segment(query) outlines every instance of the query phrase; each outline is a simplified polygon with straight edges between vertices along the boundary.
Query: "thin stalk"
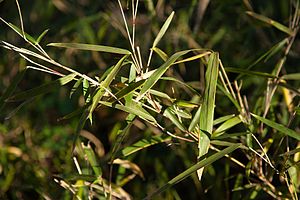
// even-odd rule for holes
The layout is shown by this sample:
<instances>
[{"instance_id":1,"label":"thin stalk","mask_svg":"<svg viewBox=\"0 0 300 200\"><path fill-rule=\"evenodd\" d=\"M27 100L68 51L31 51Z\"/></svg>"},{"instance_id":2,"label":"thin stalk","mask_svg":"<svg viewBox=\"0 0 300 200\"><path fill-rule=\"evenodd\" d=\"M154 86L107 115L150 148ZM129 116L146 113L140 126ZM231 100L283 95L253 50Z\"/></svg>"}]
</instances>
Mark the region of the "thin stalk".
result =
<instances>
[{"instance_id":1,"label":"thin stalk","mask_svg":"<svg viewBox=\"0 0 300 200\"><path fill-rule=\"evenodd\" d=\"M138 74L140 74L141 70L141 66L139 65L135 50L134 44L130 34L128 26L124 12L120 0L118 0L118 2L120 9L122 15L123 21L125 25L126 30L128 37L131 48L133 52L132 52L131 56L133 60L133 61L135 64Z\"/></svg>"}]
</instances>

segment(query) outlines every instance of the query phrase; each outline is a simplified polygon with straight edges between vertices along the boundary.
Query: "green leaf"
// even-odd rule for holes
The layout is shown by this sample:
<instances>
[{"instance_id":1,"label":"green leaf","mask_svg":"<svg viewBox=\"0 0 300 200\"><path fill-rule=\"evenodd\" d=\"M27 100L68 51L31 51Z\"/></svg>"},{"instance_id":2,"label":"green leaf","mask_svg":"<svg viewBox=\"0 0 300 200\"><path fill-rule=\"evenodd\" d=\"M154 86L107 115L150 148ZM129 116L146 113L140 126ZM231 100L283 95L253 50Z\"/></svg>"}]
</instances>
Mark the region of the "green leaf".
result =
<instances>
[{"instance_id":1,"label":"green leaf","mask_svg":"<svg viewBox=\"0 0 300 200\"><path fill-rule=\"evenodd\" d=\"M274 46L261 56L253 63L246 69L249 70L258 63L262 60L264 59L264 63L265 62L271 57L278 52L284 47L284 45L288 43L288 39L286 38L284 39L278 43L274 45Z\"/></svg>"},{"instance_id":2,"label":"green leaf","mask_svg":"<svg viewBox=\"0 0 300 200\"><path fill-rule=\"evenodd\" d=\"M189 126L188 131L194 131L194 130L197 125L199 125L200 117L201 110L201 106L200 106L194 116Z\"/></svg>"},{"instance_id":3,"label":"green leaf","mask_svg":"<svg viewBox=\"0 0 300 200\"><path fill-rule=\"evenodd\" d=\"M131 52L125 49L123 49L115 47L99 45L88 44L76 43L51 43L46 46L52 46L56 47L69 48L81 50L96 51L111 53L117 54L121 54L130 55L131 53Z\"/></svg>"},{"instance_id":4,"label":"green leaf","mask_svg":"<svg viewBox=\"0 0 300 200\"><path fill-rule=\"evenodd\" d=\"M82 84L83 80L83 78L79 78L75 83L72 88L69 97L70 95L70 99L71 98L73 94L77 91L78 87Z\"/></svg>"},{"instance_id":5,"label":"green leaf","mask_svg":"<svg viewBox=\"0 0 300 200\"><path fill-rule=\"evenodd\" d=\"M8 23L8 24L13 30L21 35L23 35L23 31L19 28L13 24L12 23ZM24 33L25 38L29 40L31 43L35 44L38 42L34 39L35 38L31 36L25 32Z\"/></svg>"},{"instance_id":6,"label":"green leaf","mask_svg":"<svg viewBox=\"0 0 300 200\"><path fill-rule=\"evenodd\" d=\"M281 78L285 80L300 80L300 73L290 73L292 74L287 74L282 76Z\"/></svg>"},{"instance_id":7,"label":"green leaf","mask_svg":"<svg viewBox=\"0 0 300 200\"><path fill-rule=\"evenodd\" d=\"M154 137L146 138L145 138L137 142L130 146L126 147L122 150L122 155L125 156L125 157L137 152L144 149L154 145L156 144L163 143L169 141L171 141L171 137L163 138L160 137L162 136L152 136Z\"/></svg>"},{"instance_id":8,"label":"green leaf","mask_svg":"<svg viewBox=\"0 0 300 200\"><path fill-rule=\"evenodd\" d=\"M161 28L155 39L153 43L152 48L156 47L159 42L166 32L171 22L175 12L173 11L167 19Z\"/></svg>"},{"instance_id":9,"label":"green leaf","mask_svg":"<svg viewBox=\"0 0 300 200\"><path fill-rule=\"evenodd\" d=\"M5 90L3 94L0 98L0 112L1 114L1 110L4 108L5 104L5 100L9 98L15 90L20 81L22 80L26 71L26 69L23 70L19 72L18 73L13 79L11 82L11 83L7 89Z\"/></svg>"},{"instance_id":10,"label":"green leaf","mask_svg":"<svg viewBox=\"0 0 300 200\"><path fill-rule=\"evenodd\" d=\"M194 165L175 177L169 181L164 185L151 194L144 198L145 200L152 199L152 197L159 194L169 188L180 182L193 174L193 173L202 168L212 164L213 163L226 155L237 149L242 145L240 144L235 144L233 145L228 147L223 150L212 155L205 159L203 159Z\"/></svg>"},{"instance_id":11,"label":"green leaf","mask_svg":"<svg viewBox=\"0 0 300 200\"><path fill-rule=\"evenodd\" d=\"M216 125L226 121L236 116L233 114L229 115L226 115L218 118L214 120L213 126L214 125Z\"/></svg>"},{"instance_id":12,"label":"green leaf","mask_svg":"<svg viewBox=\"0 0 300 200\"><path fill-rule=\"evenodd\" d=\"M172 102L175 100L173 99L167 94L163 92L161 92L157 90L150 89L149 91L151 95L152 94L159 97L166 99L167 99Z\"/></svg>"},{"instance_id":13,"label":"green leaf","mask_svg":"<svg viewBox=\"0 0 300 200\"><path fill-rule=\"evenodd\" d=\"M199 59L207 55L211 54L211 52L207 51L206 52L198 54L194 56L181 60L174 63L175 64L177 64L191 61Z\"/></svg>"},{"instance_id":14,"label":"green leaf","mask_svg":"<svg viewBox=\"0 0 300 200\"><path fill-rule=\"evenodd\" d=\"M76 76L77 75L73 73L58 79L49 83L44 84L35 88L22 92L12 96L13 97L8 98L7 101L20 101L40 95L50 92L58 87L66 84L73 80Z\"/></svg>"},{"instance_id":15,"label":"green leaf","mask_svg":"<svg viewBox=\"0 0 300 200\"><path fill-rule=\"evenodd\" d=\"M115 96L118 98L116 99L120 99L136 90L142 86L144 84L145 80L139 80L141 81L131 83L126 87L116 93Z\"/></svg>"},{"instance_id":16,"label":"green leaf","mask_svg":"<svg viewBox=\"0 0 300 200\"><path fill-rule=\"evenodd\" d=\"M115 108L126 112L137 116L145 120L153 123L157 123L154 117L151 115L141 106L133 101L128 105L124 106L124 105L109 103L111 102L99 101L99 103L109 107Z\"/></svg>"},{"instance_id":17,"label":"green leaf","mask_svg":"<svg viewBox=\"0 0 300 200\"><path fill-rule=\"evenodd\" d=\"M99 102L104 95L106 91L106 90L109 86L119 71L122 66L123 61L129 56L127 55L126 55L122 57L118 62L112 69L105 79L101 83L98 89L99 90L96 90L95 94L92 99L92 103L89 109L89 118L92 123L92 114Z\"/></svg>"},{"instance_id":18,"label":"green leaf","mask_svg":"<svg viewBox=\"0 0 300 200\"><path fill-rule=\"evenodd\" d=\"M229 134L225 133L221 135L217 135L219 136L212 135L211 139L216 140L224 140L224 139L236 137L243 136L250 134L250 132L241 132L237 133L227 133Z\"/></svg>"},{"instance_id":19,"label":"green leaf","mask_svg":"<svg viewBox=\"0 0 300 200\"><path fill-rule=\"evenodd\" d=\"M164 111L163 115L172 121L181 131L185 132L186 130L186 128L183 123L179 120L170 107L169 107Z\"/></svg>"},{"instance_id":20,"label":"green leaf","mask_svg":"<svg viewBox=\"0 0 300 200\"><path fill-rule=\"evenodd\" d=\"M45 35L46 35L49 30L50 29L46 29L46 30L42 32L42 33L37 39L35 44L41 43L40 42Z\"/></svg>"},{"instance_id":21,"label":"green leaf","mask_svg":"<svg viewBox=\"0 0 300 200\"><path fill-rule=\"evenodd\" d=\"M227 130L240 123L241 123L241 119L237 116L235 117L234 117L230 119L229 119L226 121L220 126L215 130L213 134L219 135L218 134Z\"/></svg>"},{"instance_id":22,"label":"green leaf","mask_svg":"<svg viewBox=\"0 0 300 200\"><path fill-rule=\"evenodd\" d=\"M272 26L273 26L279 30L288 34L289 35L293 35L293 31L291 30L287 27L278 22L275 21L265 16L249 11L246 12L246 13L254 18L258 19L259 20Z\"/></svg>"},{"instance_id":23,"label":"green leaf","mask_svg":"<svg viewBox=\"0 0 300 200\"><path fill-rule=\"evenodd\" d=\"M161 77L160 80L164 80L171 81L175 82L187 88L193 92L195 94L199 96L201 96L195 89L186 83L177 79L173 77Z\"/></svg>"},{"instance_id":24,"label":"green leaf","mask_svg":"<svg viewBox=\"0 0 300 200\"><path fill-rule=\"evenodd\" d=\"M200 157L206 154L208 150L210 143L210 135L212 134L214 114L215 99L217 82L218 78L219 58L219 57L218 53L213 52L209 57L207 70L205 76L206 81L204 95L203 104L202 102L200 117L199 121L200 125L199 141L198 145L199 151L199 157ZM200 181L203 172L203 169L202 169L198 171L198 177Z\"/></svg>"},{"instance_id":25,"label":"green leaf","mask_svg":"<svg viewBox=\"0 0 300 200\"><path fill-rule=\"evenodd\" d=\"M252 71L244 69L236 68L227 67L224 69L228 72L243 74L245 74L251 76L259 76L267 78L277 78L276 76L268 73L262 72Z\"/></svg>"},{"instance_id":26,"label":"green leaf","mask_svg":"<svg viewBox=\"0 0 300 200\"><path fill-rule=\"evenodd\" d=\"M186 51L181 51L174 54L162 65L147 79L144 85L141 90L138 98L136 99L139 100L148 92L148 90L152 88L155 84L169 68L169 67L175 63L178 58L194 50L184 50Z\"/></svg>"},{"instance_id":27,"label":"green leaf","mask_svg":"<svg viewBox=\"0 0 300 200\"><path fill-rule=\"evenodd\" d=\"M288 128L282 125L270 120L259 116L251 113L251 115L260 121L269 126L284 134L285 135L287 135L298 140L300 140L300 133L295 132L295 131Z\"/></svg>"},{"instance_id":28,"label":"green leaf","mask_svg":"<svg viewBox=\"0 0 300 200\"><path fill-rule=\"evenodd\" d=\"M173 103L179 107L190 108L198 108L199 106L199 104L194 103L182 100L177 100Z\"/></svg>"},{"instance_id":29,"label":"green leaf","mask_svg":"<svg viewBox=\"0 0 300 200\"><path fill-rule=\"evenodd\" d=\"M157 47L153 47L152 50L158 54L162 59L164 61L165 61L169 58L167 54Z\"/></svg>"},{"instance_id":30,"label":"green leaf","mask_svg":"<svg viewBox=\"0 0 300 200\"><path fill-rule=\"evenodd\" d=\"M83 149L87 159L91 166L96 176L98 177L102 175L102 170L100 166L97 161L96 156L93 150L90 146L91 145L84 146L86 145L83 145Z\"/></svg>"}]
</instances>

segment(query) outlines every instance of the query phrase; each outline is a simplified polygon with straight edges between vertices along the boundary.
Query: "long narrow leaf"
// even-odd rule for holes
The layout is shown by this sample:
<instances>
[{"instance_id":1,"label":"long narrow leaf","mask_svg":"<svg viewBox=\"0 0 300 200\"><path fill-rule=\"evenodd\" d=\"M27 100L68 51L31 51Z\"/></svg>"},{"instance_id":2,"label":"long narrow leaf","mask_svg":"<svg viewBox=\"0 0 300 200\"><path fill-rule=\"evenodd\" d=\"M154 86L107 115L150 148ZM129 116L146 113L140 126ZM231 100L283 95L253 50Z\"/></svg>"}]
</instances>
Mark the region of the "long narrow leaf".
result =
<instances>
[{"instance_id":1,"label":"long narrow leaf","mask_svg":"<svg viewBox=\"0 0 300 200\"><path fill-rule=\"evenodd\" d=\"M153 43L152 48L157 46L157 45L166 32L171 22L175 12L173 11L167 19L160 30L155 39Z\"/></svg>"},{"instance_id":2,"label":"long narrow leaf","mask_svg":"<svg viewBox=\"0 0 300 200\"><path fill-rule=\"evenodd\" d=\"M128 156L139 151L154 145L157 144L166 142L171 140L171 137L163 138L160 137L162 136L154 136L150 138L145 138L137 142L132 145L127 147L122 150L122 155L124 156Z\"/></svg>"},{"instance_id":3,"label":"long narrow leaf","mask_svg":"<svg viewBox=\"0 0 300 200\"><path fill-rule=\"evenodd\" d=\"M235 117L234 117L226 121L215 130L213 134L217 134L225 131L240 123L241 123L241 119L237 116Z\"/></svg>"},{"instance_id":4,"label":"long narrow leaf","mask_svg":"<svg viewBox=\"0 0 300 200\"><path fill-rule=\"evenodd\" d=\"M285 135L287 135L298 140L300 140L300 133L295 132L295 131L288 128L282 125L270 120L259 116L251 113L251 115L260 121L269 126L284 134Z\"/></svg>"},{"instance_id":5,"label":"long narrow leaf","mask_svg":"<svg viewBox=\"0 0 300 200\"><path fill-rule=\"evenodd\" d=\"M189 126L188 131L190 131L190 132L194 130L195 128L199 123L201 110L201 106L200 106L194 116Z\"/></svg>"},{"instance_id":6,"label":"long narrow leaf","mask_svg":"<svg viewBox=\"0 0 300 200\"><path fill-rule=\"evenodd\" d=\"M162 65L149 77L142 88L140 92L139 96L137 100L140 100L148 91L148 90L152 88L155 84L169 68L169 67L175 63L178 58L194 50L184 50L186 51L181 51L174 54Z\"/></svg>"},{"instance_id":7,"label":"long narrow leaf","mask_svg":"<svg viewBox=\"0 0 300 200\"><path fill-rule=\"evenodd\" d=\"M219 59L218 53L212 53L209 58L207 70L205 76L206 82L204 95L204 99L201 107L200 120L200 129L198 146L199 150L199 157L200 157L206 154L208 150L210 143L210 135L212 134L213 124L214 114L215 98L218 75ZM200 181L203 172L203 168L199 170L198 171L198 177Z\"/></svg>"},{"instance_id":8,"label":"long narrow leaf","mask_svg":"<svg viewBox=\"0 0 300 200\"><path fill-rule=\"evenodd\" d=\"M163 115L172 121L181 131L185 131L187 130L183 123L179 120L176 116L169 107L169 108L168 108L164 111Z\"/></svg>"},{"instance_id":9,"label":"long narrow leaf","mask_svg":"<svg viewBox=\"0 0 300 200\"><path fill-rule=\"evenodd\" d=\"M273 26L279 30L288 34L288 35L292 35L293 33L294 32L287 27L278 22L275 21L265 16L249 11L246 12L246 13L254 18L258 19L259 20L272 26Z\"/></svg>"},{"instance_id":10,"label":"long narrow leaf","mask_svg":"<svg viewBox=\"0 0 300 200\"><path fill-rule=\"evenodd\" d=\"M244 69L237 68L227 67L224 69L228 72L243 74L251 76L259 76L267 78L277 78L276 76L268 73L262 72L252 71Z\"/></svg>"},{"instance_id":11,"label":"long narrow leaf","mask_svg":"<svg viewBox=\"0 0 300 200\"><path fill-rule=\"evenodd\" d=\"M49 46L67 48L69 48L81 50L96 51L111 53L118 54L130 55L131 53L131 52L125 49L123 49L115 47L99 45L88 44L76 43L51 43L47 45Z\"/></svg>"},{"instance_id":12,"label":"long narrow leaf","mask_svg":"<svg viewBox=\"0 0 300 200\"><path fill-rule=\"evenodd\" d=\"M122 64L124 61L128 56L129 55L124 55L113 68L104 80L105 81L102 81L98 89L93 97L91 107L90 105L89 112L89 118L92 123L92 114L95 109L97 106L99 102L104 95L106 91L106 90L109 86L119 71L122 66Z\"/></svg>"},{"instance_id":13,"label":"long narrow leaf","mask_svg":"<svg viewBox=\"0 0 300 200\"><path fill-rule=\"evenodd\" d=\"M211 164L228 154L237 149L242 145L240 144L235 144L233 145L228 147L221 151L216 153L209 157L200 161L180 174L175 177L169 181L164 185L151 194L144 198L145 200L152 199L152 197L159 194L167 189L171 187L190 176L192 174L196 171Z\"/></svg>"},{"instance_id":14,"label":"long narrow leaf","mask_svg":"<svg viewBox=\"0 0 300 200\"><path fill-rule=\"evenodd\" d=\"M91 145L84 146L86 145L83 145L83 149L87 159L91 166L96 176L98 177L102 175L102 170L99 164L98 163L96 156L93 150L90 146Z\"/></svg>"},{"instance_id":15,"label":"long narrow leaf","mask_svg":"<svg viewBox=\"0 0 300 200\"><path fill-rule=\"evenodd\" d=\"M3 108L5 104L5 100L9 98L15 90L20 81L22 80L26 71L26 69L23 70L19 72L18 73L14 78L11 83L9 87L5 90L4 94L0 97L0 113Z\"/></svg>"},{"instance_id":16,"label":"long narrow leaf","mask_svg":"<svg viewBox=\"0 0 300 200\"><path fill-rule=\"evenodd\" d=\"M7 101L20 101L40 95L50 92L58 87L66 84L75 79L76 74L73 74L73 73L58 79L49 83L44 84L35 88L22 92L12 96L13 97L8 98Z\"/></svg>"},{"instance_id":17,"label":"long narrow leaf","mask_svg":"<svg viewBox=\"0 0 300 200\"><path fill-rule=\"evenodd\" d=\"M149 121L153 123L157 123L154 117L151 115L143 108L139 105L135 103L132 102L131 104L125 106L123 105L110 103L110 102L99 101L99 103L109 107L115 108L126 112L132 114L136 115L143 119L147 121Z\"/></svg>"}]
</instances>

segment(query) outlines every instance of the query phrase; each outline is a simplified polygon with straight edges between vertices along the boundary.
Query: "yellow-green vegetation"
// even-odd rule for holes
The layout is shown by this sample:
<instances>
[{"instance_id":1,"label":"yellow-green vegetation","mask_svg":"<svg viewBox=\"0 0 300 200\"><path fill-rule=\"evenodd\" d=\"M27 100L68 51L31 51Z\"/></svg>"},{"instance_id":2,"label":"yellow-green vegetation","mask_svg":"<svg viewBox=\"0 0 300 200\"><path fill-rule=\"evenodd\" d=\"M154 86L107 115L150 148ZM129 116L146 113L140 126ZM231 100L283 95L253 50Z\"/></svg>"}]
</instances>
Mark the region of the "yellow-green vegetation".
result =
<instances>
[{"instance_id":1,"label":"yellow-green vegetation","mask_svg":"<svg viewBox=\"0 0 300 200\"><path fill-rule=\"evenodd\" d=\"M213 1L207 0L173 1L105 0L96 2L91 0L65 1L49 0L28 2L0 0L0 43L1 47L0 70L0 173L0 199L290 199L297 200L300 192L300 167L299 66L300 54L298 33L300 16L299 0L260 1L248 0Z\"/></svg>"}]
</instances>

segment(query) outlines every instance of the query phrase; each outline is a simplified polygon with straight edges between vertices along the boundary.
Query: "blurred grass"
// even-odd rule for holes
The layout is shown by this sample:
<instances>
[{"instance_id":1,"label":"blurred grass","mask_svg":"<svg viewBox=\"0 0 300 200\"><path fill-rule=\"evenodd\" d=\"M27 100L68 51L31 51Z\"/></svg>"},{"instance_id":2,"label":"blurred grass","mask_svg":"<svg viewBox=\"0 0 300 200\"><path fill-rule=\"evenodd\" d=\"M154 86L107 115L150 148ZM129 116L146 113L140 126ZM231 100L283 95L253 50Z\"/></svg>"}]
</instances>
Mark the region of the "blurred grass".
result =
<instances>
[{"instance_id":1,"label":"blurred grass","mask_svg":"<svg viewBox=\"0 0 300 200\"><path fill-rule=\"evenodd\" d=\"M287 37L286 33L250 17L245 13L249 10L268 17L288 26L291 1L281 0L275 3L271 1L249 1L252 6L251 10L240 0L210 1L200 24L195 17L199 1L171 1L153 1L154 6L153 10L144 2L140 4L137 21L136 43L140 46L143 62L147 61L146 57L161 26L174 9L176 14L167 32L157 46L169 55L184 49L197 48L210 48L219 53L224 67L236 68L237 73L229 73L229 79L233 81L238 77L241 70L245 70L272 47ZM72 143L78 117L57 122L57 119L71 112L83 104L83 98L77 91L70 101L68 97L71 86L67 86L30 102L8 120L4 119L20 104L14 103L6 104L0 115L0 199L72 199L71 192L60 187L53 180L55 175L72 175L78 173L72 158ZM70 42L108 45L124 48L128 47L121 17L116 2L106 0L97 2L88 0L68 1L49 0L41 1L20 2L24 19L25 31L36 38L46 29L50 29L41 42L43 46L51 42ZM240 199L265 199L270 197L264 190L272 190L271 186L252 175L246 175L245 171L259 167L253 165L263 165L267 179L281 192L283 197L291 198L285 182L265 165L255 161L259 159L255 154L241 152L232 154L250 169L240 168L228 160L222 159L205 169L205 174L200 184L195 174L164 193L160 194L156 199ZM124 189L136 199L141 199L176 176L195 163L198 154L196 146L172 139L168 144L158 144L129 156L128 160L137 163L145 175L145 180L139 177L133 179L129 184L125 184ZM126 127L124 114L109 108L103 107L95 112L95 124L84 126L88 131L96 136L103 144L105 155L99 158L104 177L109 177L108 153L118 139L116 130ZM60 49L45 47L50 56L63 63L91 76L101 76L108 67L116 63L119 58L109 54ZM293 150L300 144L291 139L285 141L270 128L258 129L261 125L255 121L252 127L235 126L230 130L230 134L249 130L257 136L280 170L285 171L287 166L295 166L288 171L296 170L299 178L299 163L292 157L280 157L276 155L285 153L287 146ZM267 77L243 73L241 94L247 96L249 108L252 112L262 116L265 108L263 103L268 81ZM175 67L166 72L168 76L172 76L195 87L199 93L204 93L204 66L197 61L192 61ZM284 101L283 91L278 90L272 99L267 118L285 125L299 133L299 111L294 116ZM25 68L26 62L11 52L0 48L0 81L0 88L7 88L18 72ZM160 131L152 127L147 127L140 121L122 140L123 146L129 146L144 138L153 141L151 135ZM32 70L26 73L16 90L17 93L54 80L52 76ZM280 75L298 73L300 42L296 38ZM223 93L217 90L215 113L215 119L232 113L240 114ZM179 99L188 100L194 96L174 83L170 84L166 81L159 81L158 90L165 91ZM14 1L5 0L0 3L0 16L19 26L18 14ZM282 49L265 62L261 61L252 67L253 71L271 74L277 62L283 55ZM25 42L2 23L0 23L0 40L10 41L19 46L26 46ZM152 66L159 67L163 62L157 55L153 55ZM287 80L289 86L297 90L299 86L299 80ZM79 162L85 170L92 171L89 163L82 158ZM292 100L295 110L299 107L299 100L297 96ZM117 176L117 172L128 173L118 167L113 172L113 177ZM167 119L166 124L179 133ZM299 180L295 179L295 187L299 189ZM238 142L237 138L229 138L230 142ZM87 143L88 139L81 136L80 140ZM259 149L256 143L252 141L253 148ZM250 143L245 135L241 140ZM288 93L287 98L297 94ZM125 70L120 73L128 74ZM127 15L131 13L125 9ZM0 90L1 97L4 90Z\"/></svg>"}]
</instances>

